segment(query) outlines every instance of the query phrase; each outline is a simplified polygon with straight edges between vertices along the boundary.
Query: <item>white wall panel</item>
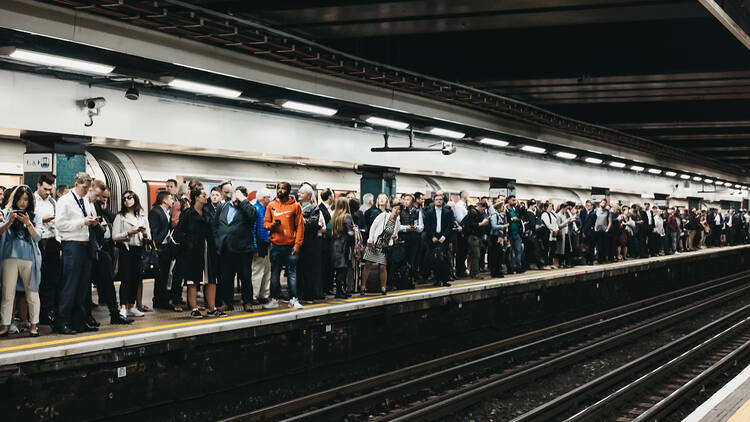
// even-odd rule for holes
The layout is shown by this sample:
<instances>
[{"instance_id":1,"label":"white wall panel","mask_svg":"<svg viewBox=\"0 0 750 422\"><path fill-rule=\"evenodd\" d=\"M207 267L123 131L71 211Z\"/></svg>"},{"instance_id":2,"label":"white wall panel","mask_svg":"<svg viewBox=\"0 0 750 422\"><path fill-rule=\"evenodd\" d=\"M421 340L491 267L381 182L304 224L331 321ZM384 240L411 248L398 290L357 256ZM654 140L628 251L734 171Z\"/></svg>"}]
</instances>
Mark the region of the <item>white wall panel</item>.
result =
<instances>
[{"instance_id":1,"label":"white wall panel","mask_svg":"<svg viewBox=\"0 0 750 422\"><path fill-rule=\"evenodd\" d=\"M248 173L244 179L273 180L281 178L309 180L310 168L298 164L324 162L343 169L336 172L321 173L322 182L332 187L358 185L359 176L350 170L357 163L399 167L404 172L445 178L445 183L472 185L468 182L457 182L456 177L485 181L492 177L516 179L518 184L548 185L568 189L588 190L591 186L608 187L614 192L638 195L642 193L662 193L681 197L698 196L696 184L684 189L681 180L603 166L595 166L506 150L460 145L456 154L447 157L437 153L371 153L369 148L382 145L382 135L369 130L345 128L311 120L142 95L138 101L126 100L122 91L95 87L18 72L0 71L0 127L84 135L117 140L117 147L137 149L152 148L184 154L223 155L229 158L253 155L263 161L264 155L287 164L283 172L276 166L265 166L236 160L214 160L189 161L188 155L167 160L160 155L141 169L143 178L164 180L165 176L191 172L206 178L230 178L239 173ZM106 97L107 103L91 128L84 127L85 112L77 107L76 100L98 96ZM407 139L391 136L390 145L406 145ZM723 193L707 195L714 200L735 198ZM416 139L415 146L428 146L427 141ZM462 190L449 187L449 191Z\"/></svg>"}]
</instances>

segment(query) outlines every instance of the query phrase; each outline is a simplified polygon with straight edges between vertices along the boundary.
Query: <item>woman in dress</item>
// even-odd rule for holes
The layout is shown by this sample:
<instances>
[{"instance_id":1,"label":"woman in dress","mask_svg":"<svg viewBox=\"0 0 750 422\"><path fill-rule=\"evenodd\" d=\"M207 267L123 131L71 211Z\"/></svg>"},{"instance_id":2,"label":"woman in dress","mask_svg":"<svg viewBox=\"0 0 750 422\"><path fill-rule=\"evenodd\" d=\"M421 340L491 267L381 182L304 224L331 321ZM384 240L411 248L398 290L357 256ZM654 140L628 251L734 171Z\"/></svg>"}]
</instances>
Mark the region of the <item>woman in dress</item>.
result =
<instances>
[{"instance_id":1,"label":"woman in dress","mask_svg":"<svg viewBox=\"0 0 750 422\"><path fill-rule=\"evenodd\" d=\"M190 193L190 201L191 206L181 213L179 222L175 230L175 240L179 246L179 257L178 262L181 266L181 272L184 281L187 286L187 297L190 310L190 318L204 318L197 306L197 292L204 279L206 243L211 240L212 233L210 224L204 216L204 207L208 200L206 192L201 185L197 185ZM226 315L222 310L216 308L216 285L210 279L205 291L208 308L207 315L214 317L222 317Z\"/></svg>"},{"instance_id":2,"label":"woman in dress","mask_svg":"<svg viewBox=\"0 0 750 422\"><path fill-rule=\"evenodd\" d=\"M333 216L331 218L331 233L332 245L331 262L335 272L336 298L347 298L346 282L349 266L350 268L349 249L353 243L354 231L354 225L352 217L349 210L349 200L345 197L340 197L335 200Z\"/></svg>"},{"instance_id":3,"label":"woman in dress","mask_svg":"<svg viewBox=\"0 0 750 422\"><path fill-rule=\"evenodd\" d=\"M392 203L391 212L381 212L374 220L370 228L367 244L363 258L365 265L363 270L362 283L360 294L364 295L366 291L366 284L369 277L370 273L375 265L379 265L379 275L382 295L386 294L387 273L385 249L393 244L399 232L400 226L400 221L401 203L396 199Z\"/></svg>"},{"instance_id":4,"label":"woman in dress","mask_svg":"<svg viewBox=\"0 0 750 422\"><path fill-rule=\"evenodd\" d=\"M29 336L34 337L39 337L38 327L40 310L40 304L38 291L41 279L41 253L38 246L38 242L41 237L41 217L34 213L34 195L27 185L20 185L10 192L6 192L7 206L3 209L0 227L0 266L2 270L2 286L3 292L0 313L2 320L2 328L0 328L0 338L8 335L13 315L13 306L18 278L22 281L28 306L30 326Z\"/></svg>"},{"instance_id":5,"label":"woman in dress","mask_svg":"<svg viewBox=\"0 0 750 422\"><path fill-rule=\"evenodd\" d=\"M136 305L139 288L142 284L141 269L141 260L146 243L151 237L149 222L147 216L140 203L139 197L132 191L128 190L122 194L120 211L116 216L112 227L113 239L118 247L119 255L118 271L121 282L119 290L120 298L120 313L126 320L128 316L141 317L145 315Z\"/></svg>"}]
</instances>

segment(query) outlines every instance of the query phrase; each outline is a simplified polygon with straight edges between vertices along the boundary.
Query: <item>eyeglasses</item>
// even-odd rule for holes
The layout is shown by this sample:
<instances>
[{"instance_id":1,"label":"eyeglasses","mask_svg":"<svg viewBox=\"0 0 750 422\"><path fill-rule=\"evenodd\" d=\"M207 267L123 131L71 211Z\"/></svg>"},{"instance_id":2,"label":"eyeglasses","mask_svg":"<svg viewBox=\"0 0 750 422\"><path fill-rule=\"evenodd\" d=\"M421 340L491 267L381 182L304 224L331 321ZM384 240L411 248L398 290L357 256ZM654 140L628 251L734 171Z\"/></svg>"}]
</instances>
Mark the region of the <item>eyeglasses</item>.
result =
<instances>
[{"instance_id":1,"label":"eyeglasses","mask_svg":"<svg viewBox=\"0 0 750 422\"><path fill-rule=\"evenodd\" d=\"M123 197L124 200L128 200L133 199L133 196L131 195L127 195Z\"/></svg>"}]
</instances>

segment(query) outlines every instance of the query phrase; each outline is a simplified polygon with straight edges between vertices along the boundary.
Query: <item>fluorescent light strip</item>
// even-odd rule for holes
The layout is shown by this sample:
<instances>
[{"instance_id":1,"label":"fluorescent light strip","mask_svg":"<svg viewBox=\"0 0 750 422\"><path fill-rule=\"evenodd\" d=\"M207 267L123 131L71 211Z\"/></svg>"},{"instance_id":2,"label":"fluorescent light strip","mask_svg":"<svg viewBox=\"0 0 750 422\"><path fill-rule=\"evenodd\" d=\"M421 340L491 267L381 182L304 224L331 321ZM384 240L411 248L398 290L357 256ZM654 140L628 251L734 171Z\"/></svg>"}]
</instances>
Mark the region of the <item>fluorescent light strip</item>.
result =
<instances>
[{"instance_id":1,"label":"fluorescent light strip","mask_svg":"<svg viewBox=\"0 0 750 422\"><path fill-rule=\"evenodd\" d=\"M652 174L658 175L662 173L662 170L658 169L657 169L652 168L648 169L648 172Z\"/></svg>"},{"instance_id":2,"label":"fluorescent light strip","mask_svg":"<svg viewBox=\"0 0 750 422\"><path fill-rule=\"evenodd\" d=\"M364 121L373 125L382 126L391 128L401 130L407 129L409 125L408 123L386 119L373 116L368 117Z\"/></svg>"},{"instance_id":3,"label":"fluorescent light strip","mask_svg":"<svg viewBox=\"0 0 750 422\"><path fill-rule=\"evenodd\" d=\"M574 159L578 156L576 154L565 152L557 152L555 155L560 158L565 159Z\"/></svg>"},{"instance_id":4,"label":"fluorescent light strip","mask_svg":"<svg viewBox=\"0 0 750 422\"><path fill-rule=\"evenodd\" d=\"M635 165L633 165L629 168L632 170L637 172L641 172L641 171L645 170L645 168L641 166Z\"/></svg>"},{"instance_id":5,"label":"fluorescent light strip","mask_svg":"<svg viewBox=\"0 0 750 422\"><path fill-rule=\"evenodd\" d=\"M741 189L741 186L737 184L735 184L734 187L739 189L740 187Z\"/></svg>"},{"instance_id":6,"label":"fluorescent light strip","mask_svg":"<svg viewBox=\"0 0 750 422\"><path fill-rule=\"evenodd\" d=\"M439 128L434 127L429 130L430 133L439 136L443 136L455 139L460 139L464 137L465 133L450 130Z\"/></svg>"},{"instance_id":7,"label":"fluorescent light strip","mask_svg":"<svg viewBox=\"0 0 750 422\"><path fill-rule=\"evenodd\" d=\"M16 49L7 56L13 59L30 63L70 69L88 73L101 74L109 74L114 70L114 66L74 59L20 49Z\"/></svg>"},{"instance_id":8,"label":"fluorescent light strip","mask_svg":"<svg viewBox=\"0 0 750 422\"><path fill-rule=\"evenodd\" d=\"M482 144L501 147L505 147L509 145L509 142L507 141L490 138L483 138L479 140L480 144Z\"/></svg>"},{"instance_id":9,"label":"fluorescent light strip","mask_svg":"<svg viewBox=\"0 0 750 422\"><path fill-rule=\"evenodd\" d=\"M626 164L622 162L613 161L608 163L612 167L618 168L622 168L626 167Z\"/></svg>"},{"instance_id":10,"label":"fluorescent light strip","mask_svg":"<svg viewBox=\"0 0 750 422\"><path fill-rule=\"evenodd\" d=\"M677 173L673 171L668 171L664 174L669 177L673 177L677 175Z\"/></svg>"},{"instance_id":11,"label":"fluorescent light strip","mask_svg":"<svg viewBox=\"0 0 750 422\"><path fill-rule=\"evenodd\" d=\"M600 164L604 161L602 160L597 158L591 157L586 157L584 161L591 164Z\"/></svg>"},{"instance_id":12,"label":"fluorescent light strip","mask_svg":"<svg viewBox=\"0 0 750 422\"><path fill-rule=\"evenodd\" d=\"M696 177L693 177L693 180L698 182L702 181L702 178L698 176L694 176Z\"/></svg>"},{"instance_id":13,"label":"fluorescent light strip","mask_svg":"<svg viewBox=\"0 0 750 422\"><path fill-rule=\"evenodd\" d=\"M709 184L713 184L713 180L709 179L704 179L704 183Z\"/></svg>"},{"instance_id":14,"label":"fluorescent light strip","mask_svg":"<svg viewBox=\"0 0 750 422\"><path fill-rule=\"evenodd\" d=\"M546 149L544 148L533 146L526 145L521 148L523 151L541 154L546 152Z\"/></svg>"},{"instance_id":15,"label":"fluorescent light strip","mask_svg":"<svg viewBox=\"0 0 750 422\"><path fill-rule=\"evenodd\" d=\"M292 101L286 101L281 104L282 108L303 112L320 115L327 116L331 116L337 113L336 109Z\"/></svg>"},{"instance_id":16,"label":"fluorescent light strip","mask_svg":"<svg viewBox=\"0 0 750 422\"><path fill-rule=\"evenodd\" d=\"M690 176L686 174L682 174L681 176L680 174L680 178L685 180L690 179Z\"/></svg>"},{"instance_id":17,"label":"fluorescent light strip","mask_svg":"<svg viewBox=\"0 0 750 422\"><path fill-rule=\"evenodd\" d=\"M728 187L733 185L729 182L724 182L724 186L727 186Z\"/></svg>"},{"instance_id":18,"label":"fluorescent light strip","mask_svg":"<svg viewBox=\"0 0 750 422\"><path fill-rule=\"evenodd\" d=\"M168 83L169 86L176 89L195 93L227 98L236 98L242 95L241 91L205 84L179 79L174 79Z\"/></svg>"}]
</instances>

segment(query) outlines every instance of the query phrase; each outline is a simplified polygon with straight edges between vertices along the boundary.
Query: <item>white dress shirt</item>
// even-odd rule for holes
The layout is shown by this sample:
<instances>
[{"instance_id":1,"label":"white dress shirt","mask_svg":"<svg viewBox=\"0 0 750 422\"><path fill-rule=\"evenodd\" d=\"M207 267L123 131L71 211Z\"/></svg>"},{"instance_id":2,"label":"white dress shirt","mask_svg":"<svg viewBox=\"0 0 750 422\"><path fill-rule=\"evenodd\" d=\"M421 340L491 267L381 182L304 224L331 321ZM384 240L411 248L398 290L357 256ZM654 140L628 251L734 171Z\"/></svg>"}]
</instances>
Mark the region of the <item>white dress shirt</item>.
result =
<instances>
[{"instance_id":1,"label":"white dress shirt","mask_svg":"<svg viewBox=\"0 0 750 422\"><path fill-rule=\"evenodd\" d=\"M455 205L455 216L456 222L460 224L465 217L467 216L468 212L465 201L461 200L459 200Z\"/></svg>"},{"instance_id":2,"label":"white dress shirt","mask_svg":"<svg viewBox=\"0 0 750 422\"><path fill-rule=\"evenodd\" d=\"M57 211L55 224L59 237L61 241L80 241L85 242L89 241L89 228L84 224L85 220L83 212L78 202L80 198L72 189L70 192L62 196L57 204ZM95 215L95 210L88 200L84 198L83 203L86 210L86 215L91 216Z\"/></svg>"},{"instance_id":3,"label":"white dress shirt","mask_svg":"<svg viewBox=\"0 0 750 422\"><path fill-rule=\"evenodd\" d=\"M38 192L34 192L35 208L35 214L43 218L51 215L55 215L55 211L56 205L52 195L48 195L46 199L42 199ZM53 219L41 225L41 239L47 239L54 238L58 235L55 226L55 220Z\"/></svg>"}]
</instances>

